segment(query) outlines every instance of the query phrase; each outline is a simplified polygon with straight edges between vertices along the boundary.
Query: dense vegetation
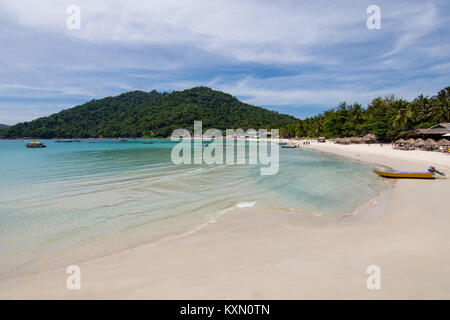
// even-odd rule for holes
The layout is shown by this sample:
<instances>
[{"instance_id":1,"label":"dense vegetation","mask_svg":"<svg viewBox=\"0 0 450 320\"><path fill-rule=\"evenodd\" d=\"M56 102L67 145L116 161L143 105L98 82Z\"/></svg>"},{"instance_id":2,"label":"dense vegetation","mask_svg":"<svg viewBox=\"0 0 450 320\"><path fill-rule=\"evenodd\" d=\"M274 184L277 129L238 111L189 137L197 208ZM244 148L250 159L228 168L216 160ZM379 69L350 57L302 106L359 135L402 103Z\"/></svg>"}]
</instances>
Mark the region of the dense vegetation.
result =
<instances>
[{"instance_id":1,"label":"dense vegetation","mask_svg":"<svg viewBox=\"0 0 450 320\"><path fill-rule=\"evenodd\" d=\"M204 87L198 87L187 90L165 93L136 91L98 100L94 100L67 110L29 122L21 123L1 131L0 136L4 138L32 137L39 138L45 138L130 137L168 137L176 128L185 128L193 131L194 120L203 120L203 130L210 128L222 129L279 128L296 120L296 118L258 107L243 103L231 95Z\"/></svg>"},{"instance_id":2,"label":"dense vegetation","mask_svg":"<svg viewBox=\"0 0 450 320\"><path fill-rule=\"evenodd\" d=\"M450 86L439 91L436 96L430 97L421 95L409 102L402 99L398 99L393 96L380 97L374 98L365 110L361 105L357 103L350 105L344 102L335 107L313 117L307 118L303 120L298 120L285 126L280 130L280 134L291 137L296 136L310 137L325 136L326 138L339 137L361 136L370 133L376 134L380 140L394 140L402 131L407 130L421 128L427 128L435 124L442 122L450 122Z\"/></svg>"},{"instance_id":3,"label":"dense vegetation","mask_svg":"<svg viewBox=\"0 0 450 320\"><path fill-rule=\"evenodd\" d=\"M0 124L0 129L4 129L8 127L10 126L4 124Z\"/></svg>"},{"instance_id":4,"label":"dense vegetation","mask_svg":"<svg viewBox=\"0 0 450 320\"><path fill-rule=\"evenodd\" d=\"M421 95L409 102L392 96L376 97L365 109L358 103L349 105L345 102L316 116L302 120L241 102L231 95L204 87L198 87L187 90L165 93L136 91L98 100L93 100L82 105L42 118L0 130L0 137L7 138L30 137L42 138L133 137L168 137L176 128L185 128L192 131L194 120L203 120L203 130L210 128L225 129L280 128L280 134L285 137L314 137L323 136L327 138L338 137L361 136L367 133L372 133L382 140L393 140L404 130L428 127L440 122L450 122L450 87L441 90L434 96L430 97Z\"/></svg>"}]
</instances>

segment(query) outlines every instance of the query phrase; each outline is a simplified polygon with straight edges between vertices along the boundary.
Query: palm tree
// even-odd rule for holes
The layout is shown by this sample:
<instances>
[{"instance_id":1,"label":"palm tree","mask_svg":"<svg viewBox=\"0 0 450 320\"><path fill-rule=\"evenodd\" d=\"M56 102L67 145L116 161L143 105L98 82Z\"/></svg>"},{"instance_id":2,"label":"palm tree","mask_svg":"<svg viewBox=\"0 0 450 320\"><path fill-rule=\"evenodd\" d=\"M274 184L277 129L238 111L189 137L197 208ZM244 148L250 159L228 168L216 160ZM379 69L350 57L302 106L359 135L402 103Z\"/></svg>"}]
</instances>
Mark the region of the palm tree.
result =
<instances>
[{"instance_id":1,"label":"palm tree","mask_svg":"<svg viewBox=\"0 0 450 320\"><path fill-rule=\"evenodd\" d=\"M316 125L315 131L316 137L319 137L322 131L323 127L323 116L318 116L317 118L316 116L315 127Z\"/></svg>"},{"instance_id":2,"label":"palm tree","mask_svg":"<svg viewBox=\"0 0 450 320\"><path fill-rule=\"evenodd\" d=\"M421 94L411 103L411 118L412 116L414 122L417 123L429 121L432 117L432 111L431 109L432 105L428 96L423 96L425 95Z\"/></svg>"},{"instance_id":3,"label":"palm tree","mask_svg":"<svg viewBox=\"0 0 450 320\"><path fill-rule=\"evenodd\" d=\"M408 112L406 108L405 107L401 107L398 112L396 116L394 118L393 124L394 128L400 129L404 129L405 128L407 123L408 123Z\"/></svg>"},{"instance_id":4,"label":"palm tree","mask_svg":"<svg viewBox=\"0 0 450 320\"><path fill-rule=\"evenodd\" d=\"M433 119L439 122L446 122L450 121L450 87L447 87L447 88L440 90L436 98L435 104L432 109L433 115L434 115Z\"/></svg>"},{"instance_id":5,"label":"palm tree","mask_svg":"<svg viewBox=\"0 0 450 320\"><path fill-rule=\"evenodd\" d=\"M350 123L353 130L355 130L356 134L359 135L359 125L363 123L364 122L362 106L360 104L356 103L352 106L351 116L350 119Z\"/></svg>"}]
</instances>

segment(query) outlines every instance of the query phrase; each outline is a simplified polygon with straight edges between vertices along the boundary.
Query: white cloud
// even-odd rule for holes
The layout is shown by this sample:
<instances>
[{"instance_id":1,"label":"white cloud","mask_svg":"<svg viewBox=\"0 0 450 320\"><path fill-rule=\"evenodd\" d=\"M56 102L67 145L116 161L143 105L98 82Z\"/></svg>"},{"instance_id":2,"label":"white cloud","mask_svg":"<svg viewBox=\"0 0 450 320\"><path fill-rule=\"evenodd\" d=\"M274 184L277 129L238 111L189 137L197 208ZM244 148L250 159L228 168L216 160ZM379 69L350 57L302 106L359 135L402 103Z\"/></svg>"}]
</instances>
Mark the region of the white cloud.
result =
<instances>
[{"instance_id":1,"label":"white cloud","mask_svg":"<svg viewBox=\"0 0 450 320\"><path fill-rule=\"evenodd\" d=\"M367 4L363 2L347 1L332 2L326 1L301 2L297 1L251 1L183 0L145 1L134 0L122 1L114 0L102 1L80 0L74 2L81 8L82 30L67 30L65 20L67 18L66 7L73 3L73 0L24 1L16 0L3 0L0 7L13 20L24 26L44 29L94 42L110 41L128 44L176 44L187 43L205 51L228 56L241 61L291 63L295 62L316 61L318 56L310 49L329 46L335 44L354 43L365 41L375 33L368 34L365 24ZM390 54L397 52L430 31L436 23L436 12L433 3L411 2L407 6L381 0L382 16L398 34L396 46Z\"/></svg>"},{"instance_id":2,"label":"white cloud","mask_svg":"<svg viewBox=\"0 0 450 320\"><path fill-rule=\"evenodd\" d=\"M309 76L300 75L285 77L277 77L264 79L249 77L233 82L224 82L220 79L215 79L206 83L190 82L178 83L177 87L181 89L199 85L204 85L221 90L242 98L245 102L257 105L274 106L286 106L294 108L301 108L305 106L318 105L326 107L334 107L340 102L345 101L349 103L358 102L366 106L376 97L394 94L399 98L411 100L421 94L432 96L436 94L436 90L448 86L448 79L443 75L424 81L418 82L413 79L403 81L403 83L394 85L387 83L380 87L374 89L372 81L365 81L365 75L354 75L349 78L345 77L339 77L333 81L330 76L313 74ZM319 84L310 86L303 85L308 82ZM382 82L383 75L380 75L380 79L375 79Z\"/></svg>"},{"instance_id":3,"label":"white cloud","mask_svg":"<svg viewBox=\"0 0 450 320\"><path fill-rule=\"evenodd\" d=\"M388 17L388 22L387 27L393 28L397 38L395 45L392 51L385 54L385 56L390 56L412 46L417 43L419 39L432 32L441 22L435 5L431 2L425 2L420 6L409 6L407 5L391 13Z\"/></svg>"},{"instance_id":4,"label":"white cloud","mask_svg":"<svg viewBox=\"0 0 450 320\"><path fill-rule=\"evenodd\" d=\"M441 2L431 0L400 2L379 0L377 4L381 7L382 30L370 30L366 29L366 7L374 3L370 0L318 1L220 0L168 0L152 1L130 0L49 0L43 1L1 0L0 5L0 40L3 45L0 55L0 97L52 97L67 98L68 106L75 96L78 101L116 94L127 90L182 89L198 85L206 85L229 92L253 104L280 106L325 105L332 106L343 100L365 103L375 96L393 92L405 98L411 98L422 92L429 94L447 85L443 69L448 69L448 22ZM73 3L81 8L82 30L67 30L66 25L66 8ZM257 68L266 68L270 71L262 76ZM27 115L41 112L37 109Z\"/></svg>"}]
</instances>

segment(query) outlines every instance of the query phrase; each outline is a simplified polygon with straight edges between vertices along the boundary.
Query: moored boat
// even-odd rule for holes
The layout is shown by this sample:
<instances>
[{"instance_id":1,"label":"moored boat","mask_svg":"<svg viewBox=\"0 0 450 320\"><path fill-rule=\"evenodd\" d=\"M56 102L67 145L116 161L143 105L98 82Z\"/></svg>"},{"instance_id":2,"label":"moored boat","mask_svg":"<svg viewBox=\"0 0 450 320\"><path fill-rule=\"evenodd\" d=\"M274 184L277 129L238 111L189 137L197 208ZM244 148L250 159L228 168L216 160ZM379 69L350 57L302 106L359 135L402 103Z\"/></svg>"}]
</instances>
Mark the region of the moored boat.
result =
<instances>
[{"instance_id":1,"label":"moored boat","mask_svg":"<svg viewBox=\"0 0 450 320\"><path fill-rule=\"evenodd\" d=\"M297 148L297 146L292 144L288 144L284 145L281 145L281 148Z\"/></svg>"},{"instance_id":2,"label":"moored boat","mask_svg":"<svg viewBox=\"0 0 450 320\"><path fill-rule=\"evenodd\" d=\"M28 148L45 148L46 146L46 145L40 142L31 142L24 145Z\"/></svg>"},{"instance_id":3,"label":"moored boat","mask_svg":"<svg viewBox=\"0 0 450 320\"><path fill-rule=\"evenodd\" d=\"M80 140L56 140L55 143L69 143L78 142L78 143L82 141Z\"/></svg>"}]
</instances>

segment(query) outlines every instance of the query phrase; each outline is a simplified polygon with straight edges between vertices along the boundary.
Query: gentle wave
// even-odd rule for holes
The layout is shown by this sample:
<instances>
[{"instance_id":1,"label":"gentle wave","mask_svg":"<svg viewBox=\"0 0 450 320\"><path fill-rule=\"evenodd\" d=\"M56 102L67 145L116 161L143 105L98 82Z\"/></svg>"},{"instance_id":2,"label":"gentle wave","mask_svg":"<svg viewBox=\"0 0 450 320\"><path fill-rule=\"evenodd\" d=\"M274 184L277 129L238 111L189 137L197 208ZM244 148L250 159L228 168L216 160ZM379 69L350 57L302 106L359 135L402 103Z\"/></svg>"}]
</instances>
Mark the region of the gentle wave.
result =
<instances>
[{"instance_id":1,"label":"gentle wave","mask_svg":"<svg viewBox=\"0 0 450 320\"><path fill-rule=\"evenodd\" d=\"M241 208L252 207L256 205L256 202L241 202L237 204L236 207Z\"/></svg>"}]
</instances>

